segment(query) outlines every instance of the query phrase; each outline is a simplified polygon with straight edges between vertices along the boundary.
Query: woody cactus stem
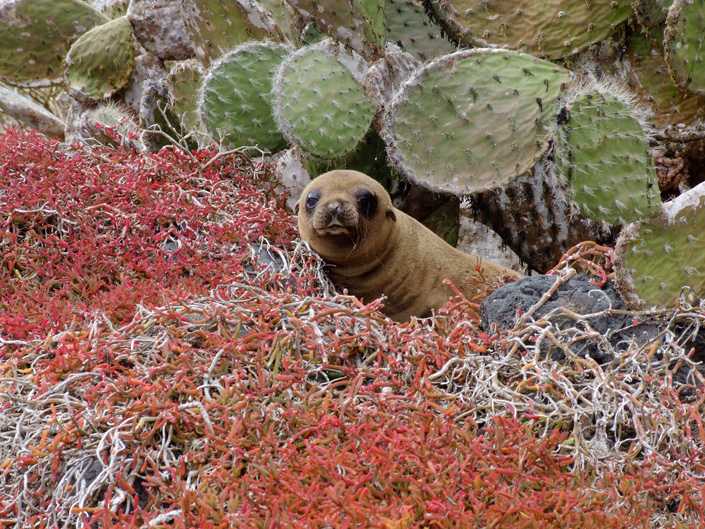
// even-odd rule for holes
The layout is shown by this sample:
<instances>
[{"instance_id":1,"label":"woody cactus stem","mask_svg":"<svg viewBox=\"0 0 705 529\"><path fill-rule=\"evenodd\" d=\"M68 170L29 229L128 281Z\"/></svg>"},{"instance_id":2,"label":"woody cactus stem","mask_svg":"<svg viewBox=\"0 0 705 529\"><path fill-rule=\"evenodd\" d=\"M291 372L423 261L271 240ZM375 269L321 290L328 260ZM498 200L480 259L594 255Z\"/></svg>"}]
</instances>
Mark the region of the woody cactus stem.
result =
<instances>
[{"instance_id":1,"label":"woody cactus stem","mask_svg":"<svg viewBox=\"0 0 705 529\"><path fill-rule=\"evenodd\" d=\"M616 236L617 229L602 221L591 220L576 212L574 206L566 199L564 187L555 171L555 164L543 159L526 173L504 187L476 194L471 199L475 218L492 228L530 269L543 273L553 268L570 248L583 241L594 241L602 245L612 245Z\"/></svg>"},{"instance_id":2,"label":"woody cactus stem","mask_svg":"<svg viewBox=\"0 0 705 529\"><path fill-rule=\"evenodd\" d=\"M50 137L60 139L64 139L64 132L65 124L60 119L32 100L15 91L0 84L0 113L6 114L26 126L40 130Z\"/></svg>"}]
</instances>

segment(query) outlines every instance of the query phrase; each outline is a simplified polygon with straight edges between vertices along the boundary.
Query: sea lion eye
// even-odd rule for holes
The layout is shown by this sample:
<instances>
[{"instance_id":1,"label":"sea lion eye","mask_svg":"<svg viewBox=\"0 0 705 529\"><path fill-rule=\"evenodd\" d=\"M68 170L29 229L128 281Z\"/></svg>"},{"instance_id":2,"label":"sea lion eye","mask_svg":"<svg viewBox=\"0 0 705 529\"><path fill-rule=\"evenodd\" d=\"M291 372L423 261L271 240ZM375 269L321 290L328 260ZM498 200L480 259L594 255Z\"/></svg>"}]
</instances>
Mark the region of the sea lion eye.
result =
<instances>
[{"instance_id":1,"label":"sea lion eye","mask_svg":"<svg viewBox=\"0 0 705 529\"><path fill-rule=\"evenodd\" d=\"M312 212L318 202L320 198L317 192L312 192L307 195L306 202L306 209L309 213Z\"/></svg>"},{"instance_id":2,"label":"sea lion eye","mask_svg":"<svg viewBox=\"0 0 705 529\"><path fill-rule=\"evenodd\" d=\"M356 197L361 213L366 217L370 217L374 215L377 209L378 200L376 196L372 193L368 191L364 190L357 194Z\"/></svg>"}]
</instances>

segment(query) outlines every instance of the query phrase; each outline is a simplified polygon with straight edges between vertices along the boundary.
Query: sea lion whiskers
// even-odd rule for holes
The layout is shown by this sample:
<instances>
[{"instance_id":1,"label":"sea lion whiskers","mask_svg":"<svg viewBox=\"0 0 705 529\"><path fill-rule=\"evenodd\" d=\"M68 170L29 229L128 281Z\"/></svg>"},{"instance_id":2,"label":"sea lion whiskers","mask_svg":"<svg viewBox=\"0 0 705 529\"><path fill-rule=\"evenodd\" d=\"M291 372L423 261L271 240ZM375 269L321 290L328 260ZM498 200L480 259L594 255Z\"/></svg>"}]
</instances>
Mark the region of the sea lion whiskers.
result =
<instances>
[{"instance_id":1,"label":"sea lion whiskers","mask_svg":"<svg viewBox=\"0 0 705 529\"><path fill-rule=\"evenodd\" d=\"M351 239L352 243L352 247L348 253L346 258L349 259L353 253L358 247L358 246L362 241L366 233L364 229L359 229L356 227L352 227L352 235Z\"/></svg>"},{"instance_id":2,"label":"sea lion whiskers","mask_svg":"<svg viewBox=\"0 0 705 529\"><path fill-rule=\"evenodd\" d=\"M353 233L353 238L352 236L353 244L353 250L357 247L368 234L367 225L365 225L352 227Z\"/></svg>"}]
</instances>

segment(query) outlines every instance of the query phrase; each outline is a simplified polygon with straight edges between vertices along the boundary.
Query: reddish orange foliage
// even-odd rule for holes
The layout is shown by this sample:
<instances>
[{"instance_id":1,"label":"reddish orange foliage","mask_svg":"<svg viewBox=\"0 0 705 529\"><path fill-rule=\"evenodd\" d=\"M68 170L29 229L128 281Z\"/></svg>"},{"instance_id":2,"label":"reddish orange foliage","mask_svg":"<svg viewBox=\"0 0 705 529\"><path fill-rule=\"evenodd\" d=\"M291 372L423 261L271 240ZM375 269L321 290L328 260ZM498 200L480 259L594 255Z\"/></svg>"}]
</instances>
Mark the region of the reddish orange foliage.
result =
<instances>
[{"instance_id":1,"label":"reddish orange foliage","mask_svg":"<svg viewBox=\"0 0 705 529\"><path fill-rule=\"evenodd\" d=\"M197 153L198 162L168 149L155 156L119 151L65 151L38 135L10 131L0 138L0 211L2 259L0 269L0 335L6 342L0 352L0 368L22 374L37 400L45 403L46 433L11 460L0 462L0 476L7 480L24 472L31 491L20 504L21 490L0 487L0 521L17 519L31 497L37 510L22 518L22 527L53 527L56 512L66 512L102 527L141 527L151 522L174 527L372 527L376 528L487 527L507 529L577 527L591 529L650 527L650 515L670 508L702 518L701 483L652 472L648 457L626 472L596 472L575 469L560 447L569 432L552 430L544 435L537 417L496 417L479 426L470 417L473 405L447 399L426 378L453 356L476 354L492 344L480 334L468 303L453 304L447 326L434 329L387 323L382 337L370 331L374 308L330 311L311 285L316 281L309 269L299 269L292 277L264 279L257 290L223 284L242 281L247 243L263 237L288 250L297 235L294 220L273 199L270 184L227 157L203 170L202 163L215 153ZM99 455L105 468L118 468L89 505L74 506L54 491L71 467L71 456L81 453ZM74 400L67 419L60 401L40 400L58 387ZM0 398L0 412L14 412L20 404ZM153 310L149 318L134 318L139 303ZM140 346L148 339L157 344L147 350ZM304 321L308 308L317 315Z\"/></svg>"}]
</instances>

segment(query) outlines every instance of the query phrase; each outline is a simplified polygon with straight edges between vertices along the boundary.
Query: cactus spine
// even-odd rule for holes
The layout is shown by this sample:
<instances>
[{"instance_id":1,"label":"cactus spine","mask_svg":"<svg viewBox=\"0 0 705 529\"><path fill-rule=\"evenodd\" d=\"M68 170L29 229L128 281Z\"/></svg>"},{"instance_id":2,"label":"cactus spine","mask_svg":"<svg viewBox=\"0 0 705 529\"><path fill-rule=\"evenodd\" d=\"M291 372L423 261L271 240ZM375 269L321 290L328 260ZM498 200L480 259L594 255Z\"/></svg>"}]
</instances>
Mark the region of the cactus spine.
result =
<instances>
[{"instance_id":1,"label":"cactus spine","mask_svg":"<svg viewBox=\"0 0 705 529\"><path fill-rule=\"evenodd\" d=\"M664 204L662 216L634 223L625 228L618 239L615 254L616 286L631 308L673 307L682 292L689 304L695 304L705 296L705 254L703 250L702 227L705 223L705 184L701 183L672 201Z\"/></svg>"},{"instance_id":2,"label":"cactus spine","mask_svg":"<svg viewBox=\"0 0 705 529\"><path fill-rule=\"evenodd\" d=\"M435 13L447 29L457 40L476 46L501 46L539 56L555 59L575 54L591 43L601 41L614 32L617 26L627 20L632 14L631 0L602 0L580 1L548 0L539 2L532 0L507 1L503 0L437 0L430 3Z\"/></svg>"},{"instance_id":3,"label":"cactus spine","mask_svg":"<svg viewBox=\"0 0 705 529\"><path fill-rule=\"evenodd\" d=\"M282 41L281 32L270 15L255 0L182 0L181 11L187 36L190 40L197 58L206 64L235 47L250 40L262 40L268 37L276 38Z\"/></svg>"},{"instance_id":4,"label":"cactus spine","mask_svg":"<svg viewBox=\"0 0 705 529\"><path fill-rule=\"evenodd\" d=\"M383 52L385 36L384 15L385 1L361 0L286 0L303 15L311 19L320 29L346 46L369 60L377 60Z\"/></svg>"},{"instance_id":5,"label":"cactus spine","mask_svg":"<svg viewBox=\"0 0 705 529\"><path fill-rule=\"evenodd\" d=\"M457 46L448 41L440 27L432 23L427 14L421 0L387 0L385 7L386 38L388 42L400 45L403 50L423 62L457 51Z\"/></svg>"}]
</instances>

